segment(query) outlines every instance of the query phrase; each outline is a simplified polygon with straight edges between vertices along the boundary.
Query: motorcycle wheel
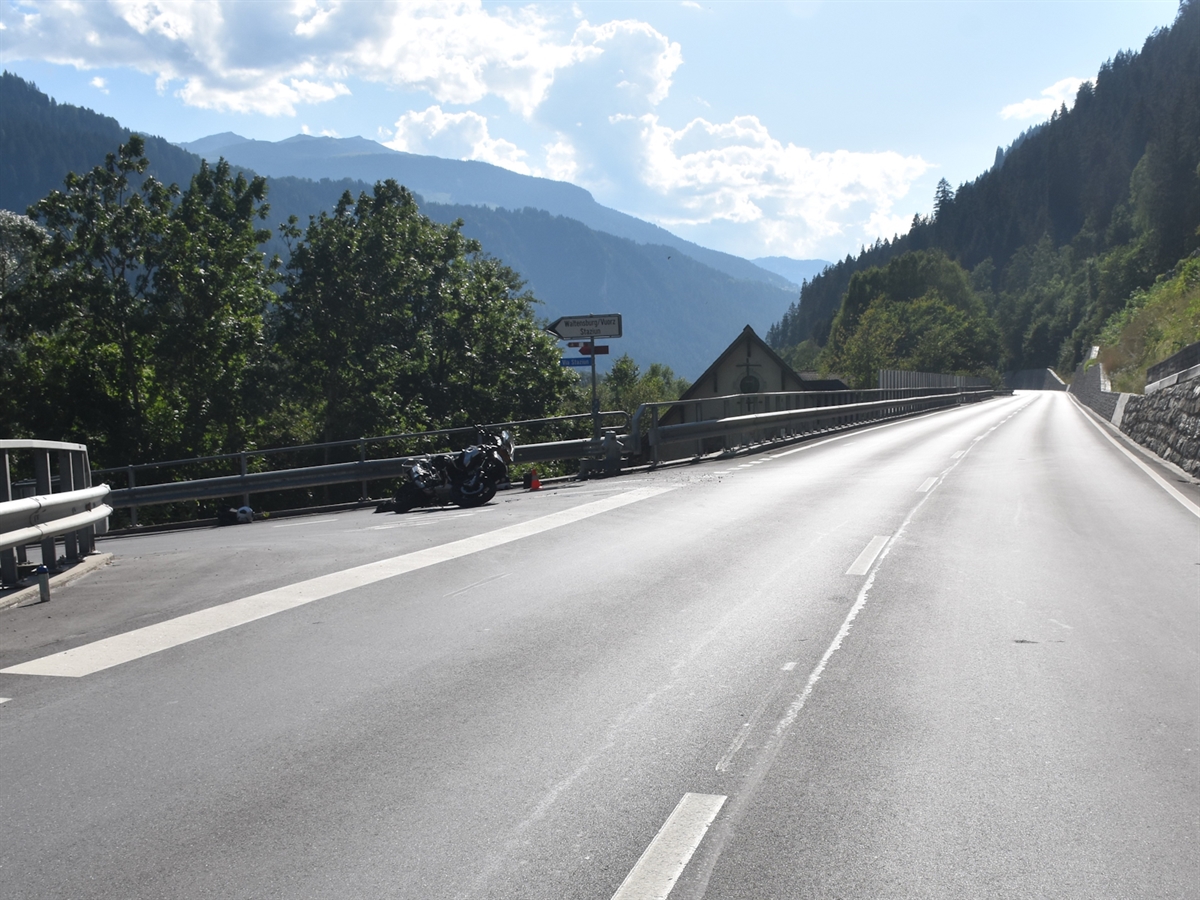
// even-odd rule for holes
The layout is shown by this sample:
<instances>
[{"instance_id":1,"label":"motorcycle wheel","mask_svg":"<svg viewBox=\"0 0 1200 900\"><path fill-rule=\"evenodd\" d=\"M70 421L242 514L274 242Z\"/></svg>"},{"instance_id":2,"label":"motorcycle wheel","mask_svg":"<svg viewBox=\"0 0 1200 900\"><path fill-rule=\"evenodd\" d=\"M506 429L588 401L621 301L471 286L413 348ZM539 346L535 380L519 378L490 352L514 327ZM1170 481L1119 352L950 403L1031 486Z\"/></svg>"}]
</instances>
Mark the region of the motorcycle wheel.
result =
<instances>
[{"instance_id":1,"label":"motorcycle wheel","mask_svg":"<svg viewBox=\"0 0 1200 900\"><path fill-rule=\"evenodd\" d=\"M483 505L490 501L496 494L497 487L495 482L488 480L478 494L467 496L460 496L456 504L463 508L469 508Z\"/></svg>"},{"instance_id":2,"label":"motorcycle wheel","mask_svg":"<svg viewBox=\"0 0 1200 900\"><path fill-rule=\"evenodd\" d=\"M405 483L397 492L395 496L395 513L405 513L416 507L423 505L424 500L424 496L416 486L411 483Z\"/></svg>"}]
</instances>

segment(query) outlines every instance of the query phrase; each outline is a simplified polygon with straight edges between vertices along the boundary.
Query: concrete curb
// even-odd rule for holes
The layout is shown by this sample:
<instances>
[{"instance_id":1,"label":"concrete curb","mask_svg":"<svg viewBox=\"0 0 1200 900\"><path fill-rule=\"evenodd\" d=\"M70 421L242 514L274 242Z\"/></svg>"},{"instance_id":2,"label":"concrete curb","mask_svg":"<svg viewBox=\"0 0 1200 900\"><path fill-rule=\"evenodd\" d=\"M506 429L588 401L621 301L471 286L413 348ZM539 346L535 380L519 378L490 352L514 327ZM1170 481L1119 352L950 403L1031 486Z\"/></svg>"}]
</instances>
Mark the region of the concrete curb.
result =
<instances>
[{"instance_id":1,"label":"concrete curb","mask_svg":"<svg viewBox=\"0 0 1200 900\"><path fill-rule=\"evenodd\" d=\"M110 563L113 557L113 553L96 553L85 558L67 570L50 578L49 582L52 592L55 587L61 587L86 575L93 571ZM0 598L0 610L11 608L39 596L39 589L38 584L18 590Z\"/></svg>"}]
</instances>

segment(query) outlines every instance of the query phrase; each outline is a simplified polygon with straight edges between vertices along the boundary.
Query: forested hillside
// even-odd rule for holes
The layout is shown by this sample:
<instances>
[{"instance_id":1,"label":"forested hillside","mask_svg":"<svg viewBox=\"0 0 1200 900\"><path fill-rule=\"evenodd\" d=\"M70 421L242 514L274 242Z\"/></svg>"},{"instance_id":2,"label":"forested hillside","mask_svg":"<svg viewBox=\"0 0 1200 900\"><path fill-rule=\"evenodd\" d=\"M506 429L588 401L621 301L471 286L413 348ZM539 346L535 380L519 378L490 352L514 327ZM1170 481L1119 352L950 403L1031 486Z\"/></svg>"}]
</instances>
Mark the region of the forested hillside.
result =
<instances>
[{"instance_id":1,"label":"forested hillside","mask_svg":"<svg viewBox=\"0 0 1200 900\"><path fill-rule=\"evenodd\" d=\"M747 323L763 332L795 300L796 292L762 280L732 277L668 246L639 243L597 230L575 220L532 209L518 210L432 203L415 197L423 213L443 225L462 218L464 235L481 241L483 250L517 271L540 302L536 313L548 319L592 310L626 314L626 336L616 348L645 365L661 362L686 377L696 377ZM0 78L0 207L20 213L61 186L68 171L83 172L98 164L131 134L118 121L84 109L56 103L22 79L5 72ZM296 177L266 178L267 225L274 234L262 245L267 255L287 258L288 251L278 228L294 214L303 226L313 214L332 210L347 190L354 196L372 191L373 185L349 178L312 180ZM201 159L159 138L146 137L145 148L150 173L163 183L187 186ZM739 272L735 263L785 283L744 260L729 256L720 263ZM671 236L642 222L649 233Z\"/></svg>"},{"instance_id":2,"label":"forested hillside","mask_svg":"<svg viewBox=\"0 0 1200 900\"><path fill-rule=\"evenodd\" d=\"M825 345L853 276L913 251L937 249L970 272L971 282L999 331L999 366L1007 370L1048 365L1071 371L1108 320L1136 290L1147 287L1200 244L1200 2L1184 0L1173 26L1153 32L1139 53L1120 52L1102 67L1095 80L1081 85L1073 109L1061 108L1046 125L1023 134L989 171L955 190L942 181L931 217L916 217L908 234L875 245L828 268L803 286L800 299L768 333L768 340L783 353L809 339Z\"/></svg>"}]
</instances>

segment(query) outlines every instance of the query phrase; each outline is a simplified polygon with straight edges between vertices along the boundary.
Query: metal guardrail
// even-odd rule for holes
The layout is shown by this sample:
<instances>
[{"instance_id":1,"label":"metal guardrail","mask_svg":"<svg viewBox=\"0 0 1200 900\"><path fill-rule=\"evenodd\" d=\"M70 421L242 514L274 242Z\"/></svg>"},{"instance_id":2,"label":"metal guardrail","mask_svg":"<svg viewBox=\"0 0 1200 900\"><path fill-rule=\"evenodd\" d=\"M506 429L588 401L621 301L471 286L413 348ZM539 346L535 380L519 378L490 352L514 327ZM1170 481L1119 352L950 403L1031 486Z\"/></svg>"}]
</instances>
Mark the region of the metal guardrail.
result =
<instances>
[{"instance_id":1,"label":"metal guardrail","mask_svg":"<svg viewBox=\"0 0 1200 900\"><path fill-rule=\"evenodd\" d=\"M632 416L620 411L602 413L604 417L623 420L627 433L609 427L601 437L516 445L513 462L524 463L563 459L604 457L609 468L619 468L621 456L643 457L646 444L656 465L661 461L661 448L670 444L734 435L744 436L771 431L773 439L796 436L799 423L807 430L896 417L993 395L991 390L967 391L951 388L926 388L820 392L737 394L684 402L676 401L642 404ZM460 428L291 447L99 470L98 474L239 459L242 473L114 489L109 496L111 507L135 510L142 506L242 496L246 505L250 494L359 482L366 497L366 482L401 477L409 466L429 454L366 459L366 445L405 440L424 440L473 433L475 428ZM259 472L247 472L248 457L358 445L360 461ZM659 421L659 410L688 406L698 418L707 411L737 409L736 415L714 415L694 421L663 425ZM576 420L592 420L590 414L489 424L488 429L562 424ZM644 428L647 414L652 421Z\"/></svg>"},{"instance_id":2,"label":"metal guardrail","mask_svg":"<svg viewBox=\"0 0 1200 900\"><path fill-rule=\"evenodd\" d=\"M107 484L81 490L19 499L0 504L0 550L7 550L93 526L98 533L105 533L104 523L113 509L103 502L111 491Z\"/></svg>"},{"instance_id":3,"label":"metal guardrail","mask_svg":"<svg viewBox=\"0 0 1200 900\"><path fill-rule=\"evenodd\" d=\"M750 413L665 425L659 423L658 410L682 406L678 401L641 405L633 417L629 446L636 455L643 455L643 443L648 443L654 464L661 462L661 449L668 444L739 435L743 438L760 432L779 430L772 438L778 439L796 436L795 425L803 423L808 426L805 432L833 425L844 425L906 416L921 411L984 399L993 395L991 388L982 390L932 389L835 392L842 394L900 393L909 395L839 404L796 406L757 413ZM800 395L779 393L758 395L766 406L772 399L782 403ZM648 411L652 418L643 441L642 421ZM735 400L740 395L726 395L712 400Z\"/></svg>"},{"instance_id":4,"label":"metal guardrail","mask_svg":"<svg viewBox=\"0 0 1200 900\"><path fill-rule=\"evenodd\" d=\"M444 441L459 436L474 436L475 426L409 433L140 464L96 470L95 475L126 474L128 487L113 489L110 498L112 507L130 509L133 525L137 524L137 507L191 501L208 500L241 496L243 505L249 505L250 494L360 482L363 497L367 496L367 482L401 477L408 467L430 454L415 454L371 460L366 458L369 446L390 443ZM358 447L359 461L257 472L248 471L251 459L306 452L321 452L348 447ZM588 455L599 443L589 438L520 445L516 446L514 462L538 462ZM137 473L155 469L187 467L232 460L239 461L240 474L189 479L155 484L137 484ZM577 422L591 422L593 417L589 413L575 415L492 423L480 427L490 430L565 426ZM627 429L631 417L624 411L601 412L602 419L619 421Z\"/></svg>"},{"instance_id":5,"label":"metal guardrail","mask_svg":"<svg viewBox=\"0 0 1200 900\"><path fill-rule=\"evenodd\" d=\"M76 559L94 551L94 538L97 531L103 531L110 508L101 502L108 492L107 484L93 487L86 445L66 442L26 440L0 440L0 581L11 585L18 581L20 564L27 563L26 546L40 541L43 564L51 571L57 570L57 538L63 535L66 558ZM35 496L15 499L12 472L12 459L25 454L32 456ZM57 456L57 477L53 475L52 455Z\"/></svg>"}]
</instances>

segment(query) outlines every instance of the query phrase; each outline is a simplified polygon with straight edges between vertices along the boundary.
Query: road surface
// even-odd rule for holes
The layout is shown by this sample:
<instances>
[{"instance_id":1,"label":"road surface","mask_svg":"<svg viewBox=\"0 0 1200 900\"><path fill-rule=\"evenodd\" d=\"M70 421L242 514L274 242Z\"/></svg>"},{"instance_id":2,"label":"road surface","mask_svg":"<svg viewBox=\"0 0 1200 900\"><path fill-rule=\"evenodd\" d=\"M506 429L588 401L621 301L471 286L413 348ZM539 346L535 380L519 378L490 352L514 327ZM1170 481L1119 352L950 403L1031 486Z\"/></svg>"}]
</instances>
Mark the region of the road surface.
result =
<instances>
[{"instance_id":1,"label":"road surface","mask_svg":"<svg viewBox=\"0 0 1200 900\"><path fill-rule=\"evenodd\" d=\"M103 541L116 562L57 592L50 603L0 612L0 886L12 898L663 898L1185 898L1200 893L1200 495L1112 438L1064 393L1020 394L752 455L530 493L502 492L488 508L381 515L359 512Z\"/></svg>"}]
</instances>

